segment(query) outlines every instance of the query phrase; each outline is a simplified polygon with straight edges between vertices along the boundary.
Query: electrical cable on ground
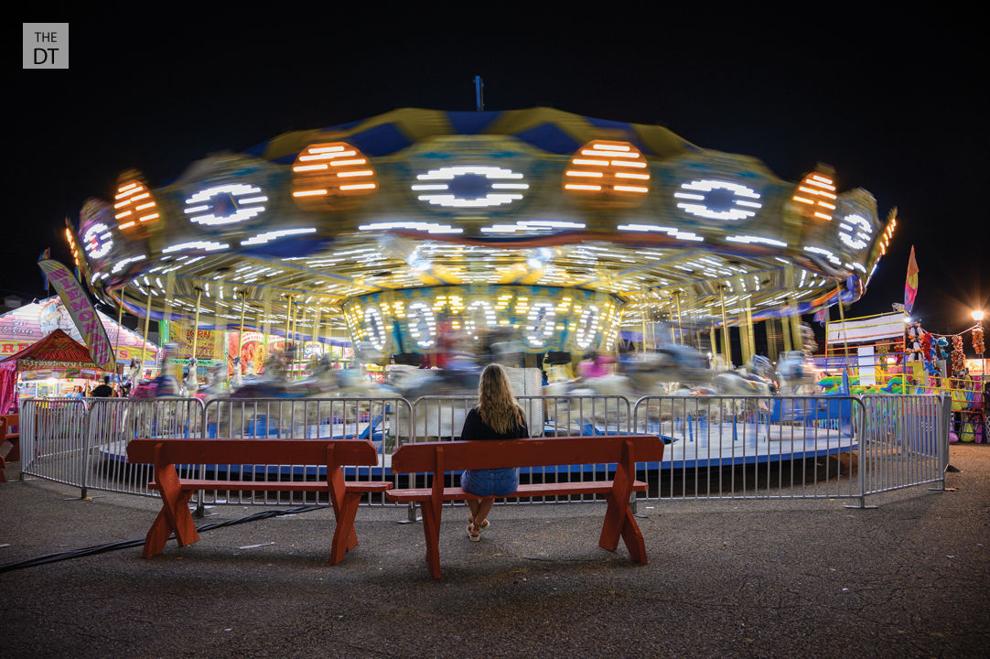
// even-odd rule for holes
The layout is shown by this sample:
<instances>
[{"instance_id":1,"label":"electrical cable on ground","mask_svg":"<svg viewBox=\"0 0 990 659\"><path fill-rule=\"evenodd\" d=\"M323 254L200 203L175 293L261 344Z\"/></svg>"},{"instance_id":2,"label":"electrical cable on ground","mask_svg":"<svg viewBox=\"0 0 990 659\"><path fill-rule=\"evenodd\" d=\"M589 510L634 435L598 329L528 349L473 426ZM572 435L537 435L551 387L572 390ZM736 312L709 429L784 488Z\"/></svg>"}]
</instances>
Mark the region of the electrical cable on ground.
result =
<instances>
[{"instance_id":1,"label":"electrical cable on ground","mask_svg":"<svg viewBox=\"0 0 990 659\"><path fill-rule=\"evenodd\" d=\"M0 565L0 574L16 570L23 569L130 548L144 546L145 539L138 539L102 544L45 555L21 561ZM317 510L326 509L327 505L312 504L300 506L284 510L274 510L262 511L240 518L206 524L196 528L200 533L226 527L288 515L309 512ZM175 538L173 533L169 539Z\"/></svg>"}]
</instances>

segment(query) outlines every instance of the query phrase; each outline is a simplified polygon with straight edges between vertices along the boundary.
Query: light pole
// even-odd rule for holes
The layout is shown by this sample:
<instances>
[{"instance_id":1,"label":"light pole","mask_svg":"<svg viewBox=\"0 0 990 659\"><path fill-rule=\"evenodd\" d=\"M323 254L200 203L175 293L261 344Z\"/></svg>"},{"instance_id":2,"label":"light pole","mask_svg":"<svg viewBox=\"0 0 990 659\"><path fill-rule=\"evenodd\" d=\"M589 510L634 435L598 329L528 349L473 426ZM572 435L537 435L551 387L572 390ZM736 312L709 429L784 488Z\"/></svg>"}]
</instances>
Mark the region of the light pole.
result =
<instances>
[{"instance_id":1,"label":"light pole","mask_svg":"<svg viewBox=\"0 0 990 659\"><path fill-rule=\"evenodd\" d=\"M982 326L985 316L985 312L981 309L975 309L971 311L971 317L980 329L982 335ZM981 383L985 385L987 378L986 360L984 352L982 349L978 355L981 361ZM974 348L976 347L976 343L974 340Z\"/></svg>"}]
</instances>

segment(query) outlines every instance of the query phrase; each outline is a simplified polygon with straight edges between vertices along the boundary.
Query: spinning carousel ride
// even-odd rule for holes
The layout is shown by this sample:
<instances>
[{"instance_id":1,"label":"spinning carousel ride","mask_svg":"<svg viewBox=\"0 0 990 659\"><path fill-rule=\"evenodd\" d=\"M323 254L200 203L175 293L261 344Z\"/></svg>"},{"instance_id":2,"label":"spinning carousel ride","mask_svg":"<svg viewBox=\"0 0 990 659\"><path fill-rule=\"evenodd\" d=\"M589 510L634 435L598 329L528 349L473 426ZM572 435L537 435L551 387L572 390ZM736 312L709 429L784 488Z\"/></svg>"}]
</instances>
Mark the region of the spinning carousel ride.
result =
<instances>
[{"instance_id":1,"label":"spinning carousel ride","mask_svg":"<svg viewBox=\"0 0 990 659\"><path fill-rule=\"evenodd\" d=\"M123 172L109 198L87 200L77 225L65 228L76 262L94 296L140 317L310 341L349 338L363 362L434 352L446 326L482 341L494 331L512 339L528 354L614 352L623 324L644 328L663 314L674 329L674 342L687 343L687 328L721 328L725 346L729 326L804 313L861 297L897 224L893 211L881 222L875 199L862 188L839 193L836 173L821 165L797 183L780 180L757 159L700 148L662 127L591 118L546 108L497 112L448 112L408 108L341 125L286 133L239 153L216 153L191 164L175 181L155 187L134 169Z\"/></svg>"}]
</instances>

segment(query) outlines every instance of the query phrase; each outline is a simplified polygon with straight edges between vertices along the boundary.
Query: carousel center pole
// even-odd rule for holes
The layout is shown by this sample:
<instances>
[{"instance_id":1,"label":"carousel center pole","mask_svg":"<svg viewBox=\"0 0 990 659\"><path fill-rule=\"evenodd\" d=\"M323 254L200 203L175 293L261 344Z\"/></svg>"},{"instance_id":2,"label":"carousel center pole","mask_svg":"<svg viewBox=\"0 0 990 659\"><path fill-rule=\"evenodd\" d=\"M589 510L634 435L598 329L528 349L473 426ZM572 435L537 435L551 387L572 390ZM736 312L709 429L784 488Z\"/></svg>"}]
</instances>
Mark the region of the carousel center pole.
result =
<instances>
[{"instance_id":1,"label":"carousel center pole","mask_svg":"<svg viewBox=\"0 0 990 659\"><path fill-rule=\"evenodd\" d=\"M757 353L755 338L755 333L752 315L752 311L751 298L747 298L746 309L746 329L751 356L755 356Z\"/></svg>"},{"instance_id":2,"label":"carousel center pole","mask_svg":"<svg viewBox=\"0 0 990 659\"><path fill-rule=\"evenodd\" d=\"M790 304L788 300L785 304L784 310L780 320L781 325L784 349L785 353L792 351L790 324Z\"/></svg>"},{"instance_id":3,"label":"carousel center pole","mask_svg":"<svg viewBox=\"0 0 990 659\"><path fill-rule=\"evenodd\" d=\"M731 369L733 365L732 358L732 353L730 341L729 327L727 321L727 315L725 306L724 287L720 285L719 289L720 295L722 322L722 329L723 351L727 366Z\"/></svg>"},{"instance_id":4,"label":"carousel center pole","mask_svg":"<svg viewBox=\"0 0 990 659\"><path fill-rule=\"evenodd\" d=\"M679 344L684 344L684 339L682 321L682 312L680 299L681 295L680 289L674 292L677 317L677 323L679 339Z\"/></svg>"},{"instance_id":5,"label":"carousel center pole","mask_svg":"<svg viewBox=\"0 0 990 659\"><path fill-rule=\"evenodd\" d=\"M287 306L286 310L284 334L285 336L284 350L287 351L289 346L290 324L290 320L292 313L292 295L287 295Z\"/></svg>"},{"instance_id":6,"label":"carousel center pole","mask_svg":"<svg viewBox=\"0 0 990 659\"><path fill-rule=\"evenodd\" d=\"M151 293L149 288L149 290L146 303L142 345L141 358L138 372L143 373L148 339L150 320Z\"/></svg>"},{"instance_id":7,"label":"carousel center pole","mask_svg":"<svg viewBox=\"0 0 990 659\"><path fill-rule=\"evenodd\" d=\"M641 343L641 352L645 353L646 349L647 330L646 315L646 306L644 302L641 307L642 332Z\"/></svg>"},{"instance_id":8,"label":"carousel center pole","mask_svg":"<svg viewBox=\"0 0 990 659\"><path fill-rule=\"evenodd\" d=\"M192 352L189 364L189 372L186 383L190 386L195 386L198 382L198 376L197 372L198 368L197 359L198 337L201 303L202 289L198 287L195 289L197 294L194 318Z\"/></svg>"},{"instance_id":9,"label":"carousel center pole","mask_svg":"<svg viewBox=\"0 0 990 659\"><path fill-rule=\"evenodd\" d=\"M115 375L118 375L118 354L121 330L122 326L123 305L122 303L118 305L118 316L117 321L115 343L113 352L114 366L114 371Z\"/></svg>"},{"instance_id":10,"label":"carousel center pole","mask_svg":"<svg viewBox=\"0 0 990 659\"><path fill-rule=\"evenodd\" d=\"M848 335L847 329L845 323L844 306L841 295L841 287L837 284L836 291L840 316L840 321L842 329L845 357L843 364L845 369L848 367L849 354Z\"/></svg>"},{"instance_id":11,"label":"carousel center pole","mask_svg":"<svg viewBox=\"0 0 990 659\"><path fill-rule=\"evenodd\" d=\"M803 351L803 341L801 333L801 317L795 302L794 307L794 313L791 317L791 329L793 337L792 339L795 351Z\"/></svg>"},{"instance_id":12,"label":"carousel center pole","mask_svg":"<svg viewBox=\"0 0 990 659\"><path fill-rule=\"evenodd\" d=\"M237 353L235 359L235 365L236 371L234 375L239 382L241 375L241 371L243 366L240 362L243 349L244 341L245 312L246 310L246 291L240 291L241 303L241 309L239 329Z\"/></svg>"},{"instance_id":13,"label":"carousel center pole","mask_svg":"<svg viewBox=\"0 0 990 659\"><path fill-rule=\"evenodd\" d=\"M750 361L753 355L752 349L750 345L746 319L745 310L739 312L739 333L741 348L741 357L743 364L748 364Z\"/></svg>"}]
</instances>

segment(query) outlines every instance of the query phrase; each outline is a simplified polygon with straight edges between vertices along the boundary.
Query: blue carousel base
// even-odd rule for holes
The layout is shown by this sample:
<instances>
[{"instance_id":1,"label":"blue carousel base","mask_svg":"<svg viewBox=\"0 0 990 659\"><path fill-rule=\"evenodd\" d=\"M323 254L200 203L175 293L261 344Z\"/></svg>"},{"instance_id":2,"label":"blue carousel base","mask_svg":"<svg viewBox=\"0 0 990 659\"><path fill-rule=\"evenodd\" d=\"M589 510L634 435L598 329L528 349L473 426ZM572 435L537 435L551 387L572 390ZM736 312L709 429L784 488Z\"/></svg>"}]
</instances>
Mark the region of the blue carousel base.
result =
<instances>
[{"instance_id":1,"label":"blue carousel base","mask_svg":"<svg viewBox=\"0 0 990 659\"><path fill-rule=\"evenodd\" d=\"M647 432L661 437L666 445L663 460L658 462L639 463L639 469L647 472L692 469L717 469L734 466L810 460L849 452L858 449L857 439L849 427L822 427L815 425L782 425L766 417L758 422L732 422L716 424L689 418L678 423L654 422L647 426ZM309 428L307 434L314 439L371 439L380 455L380 464L376 467L347 467L344 472L348 477L366 479L391 479L391 457L383 447L383 430L380 425L362 424L344 428L326 424ZM231 465L203 465L203 473L206 478L259 480L326 478L326 468L316 466L235 464ZM520 469L522 475L557 475L602 474L614 471L615 464L552 466ZM125 440L103 445L100 450L103 461L126 462ZM592 436L617 435L629 432L617 427L598 426L588 423L572 434ZM276 431L265 434L263 426L254 428L257 432L244 435L245 439L280 437ZM545 435L553 437L556 429L550 425L545 428ZM183 471L193 467L183 464Z\"/></svg>"}]
</instances>

